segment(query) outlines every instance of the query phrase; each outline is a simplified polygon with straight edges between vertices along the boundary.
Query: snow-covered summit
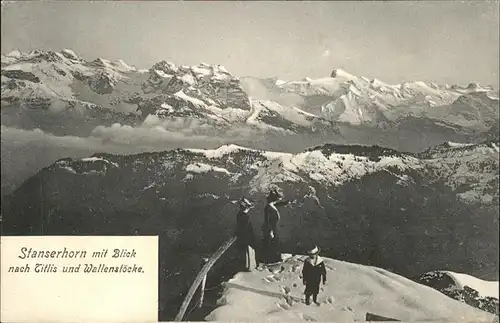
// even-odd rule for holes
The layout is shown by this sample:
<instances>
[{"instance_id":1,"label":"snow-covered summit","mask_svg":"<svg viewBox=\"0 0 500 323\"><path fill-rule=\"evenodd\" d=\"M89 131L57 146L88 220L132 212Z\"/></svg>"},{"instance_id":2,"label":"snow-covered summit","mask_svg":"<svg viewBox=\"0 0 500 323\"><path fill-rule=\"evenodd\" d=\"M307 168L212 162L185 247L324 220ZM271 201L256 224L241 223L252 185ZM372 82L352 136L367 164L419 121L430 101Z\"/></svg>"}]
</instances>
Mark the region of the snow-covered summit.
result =
<instances>
[{"instance_id":1,"label":"snow-covered summit","mask_svg":"<svg viewBox=\"0 0 500 323\"><path fill-rule=\"evenodd\" d=\"M488 86L482 86L476 83L472 83L467 86L459 86L439 85L432 82L410 81L399 84L389 84L376 78L369 78L362 76L356 76L341 69L334 69L329 77L316 79L307 78L299 81L293 81L277 80L273 82L262 81L262 85L276 96L286 97L293 93L307 99L301 108L312 111L316 109L315 113L332 121L336 121L353 125L367 125L376 126L411 116L431 118L437 121L449 121L457 125L467 127L473 127L486 130L494 123L498 121L498 91ZM309 105L309 101L318 101L318 97L324 98L320 108Z\"/></svg>"},{"instance_id":2,"label":"snow-covered summit","mask_svg":"<svg viewBox=\"0 0 500 323\"><path fill-rule=\"evenodd\" d=\"M70 59L79 60L80 58L73 50L69 49L63 49L61 52L63 55Z\"/></svg>"},{"instance_id":3,"label":"snow-covered summit","mask_svg":"<svg viewBox=\"0 0 500 323\"><path fill-rule=\"evenodd\" d=\"M206 320L223 321L295 322L300 321L331 321L342 322L365 321L373 314L390 319L402 321L492 322L495 316L453 299L435 290L383 269L324 258L327 270L327 284L321 288L318 300L321 306L313 304L308 306L304 304L303 285L300 275L304 256L294 256L273 270L254 271L249 273L239 273L225 284L226 289L219 301L220 306L207 316Z\"/></svg>"},{"instance_id":4,"label":"snow-covered summit","mask_svg":"<svg viewBox=\"0 0 500 323\"><path fill-rule=\"evenodd\" d=\"M341 69L337 68L339 69L334 69L331 74L331 77L334 78L346 79L349 80L356 79L357 77L353 75L342 69Z\"/></svg>"}]
</instances>

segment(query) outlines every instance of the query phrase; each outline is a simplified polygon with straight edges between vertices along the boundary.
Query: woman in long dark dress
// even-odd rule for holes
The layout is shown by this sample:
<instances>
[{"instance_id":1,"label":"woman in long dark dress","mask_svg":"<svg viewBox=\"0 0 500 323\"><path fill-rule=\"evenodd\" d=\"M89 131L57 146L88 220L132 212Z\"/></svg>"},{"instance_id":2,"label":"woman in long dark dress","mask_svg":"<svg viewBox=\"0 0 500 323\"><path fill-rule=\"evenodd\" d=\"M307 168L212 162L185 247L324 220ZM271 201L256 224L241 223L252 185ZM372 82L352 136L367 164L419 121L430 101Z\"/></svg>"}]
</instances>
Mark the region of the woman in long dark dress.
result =
<instances>
[{"instance_id":1,"label":"woman in long dark dress","mask_svg":"<svg viewBox=\"0 0 500 323\"><path fill-rule=\"evenodd\" d=\"M280 206L287 205L289 201L281 201L282 196L276 190L272 190L267 197L267 203L264 212L264 221L262 229L263 231L262 258L263 263L270 264L281 262L282 260L280 248L279 232L279 228L278 226L280 218L280 214L278 208Z\"/></svg>"},{"instance_id":2,"label":"woman in long dark dress","mask_svg":"<svg viewBox=\"0 0 500 323\"><path fill-rule=\"evenodd\" d=\"M249 271L256 267L255 250L256 244L256 240L253 227L248 212L253 206L251 202L247 198L243 198L240 202L240 207L237 216L236 235L237 239L236 244L241 253L245 255L244 270Z\"/></svg>"}]
</instances>

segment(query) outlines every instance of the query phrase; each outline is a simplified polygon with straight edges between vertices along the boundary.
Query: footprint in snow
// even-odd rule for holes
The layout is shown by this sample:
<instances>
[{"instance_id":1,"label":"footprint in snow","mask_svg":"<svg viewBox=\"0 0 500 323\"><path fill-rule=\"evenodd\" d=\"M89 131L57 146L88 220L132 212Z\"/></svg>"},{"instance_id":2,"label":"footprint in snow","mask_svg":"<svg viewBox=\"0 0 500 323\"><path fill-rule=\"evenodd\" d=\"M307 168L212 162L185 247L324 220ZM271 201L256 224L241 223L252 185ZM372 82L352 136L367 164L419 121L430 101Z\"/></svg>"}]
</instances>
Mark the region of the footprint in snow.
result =
<instances>
[{"instance_id":1,"label":"footprint in snow","mask_svg":"<svg viewBox=\"0 0 500 323\"><path fill-rule=\"evenodd\" d=\"M290 308L291 307L287 304L276 303L277 307L281 309L282 310L289 310Z\"/></svg>"},{"instance_id":2,"label":"footprint in snow","mask_svg":"<svg viewBox=\"0 0 500 323\"><path fill-rule=\"evenodd\" d=\"M217 299L216 305L219 306L227 305L227 301L226 297L224 297L220 298L218 301Z\"/></svg>"},{"instance_id":3,"label":"footprint in snow","mask_svg":"<svg viewBox=\"0 0 500 323\"><path fill-rule=\"evenodd\" d=\"M276 279L277 277L273 275L269 275L265 277L267 278L266 279L270 282L275 282L279 280Z\"/></svg>"},{"instance_id":4,"label":"footprint in snow","mask_svg":"<svg viewBox=\"0 0 500 323\"><path fill-rule=\"evenodd\" d=\"M348 306L343 306L340 308L344 311L348 311L353 312L352 308Z\"/></svg>"},{"instance_id":5,"label":"footprint in snow","mask_svg":"<svg viewBox=\"0 0 500 323\"><path fill-rule=\"evenodd\" d=\"M318 321L315 318L307 314L301 313L303 315L301 315L304 320L307 321Z\"/></svg>"},{"instance_id":6,"label":"footprint in snow","mask_svg":"<svg viewBox=\"0 0 500 323\"><path fill-rule=\"evenodd\" d=\"M273 269L269 268L269 271L273 273L273 274L277 274L281 273L285 270L283 266L280 268Z\"/></svg>"},{"instance_id":7,"label":"footprint in snow","mask_svg":"<svg viewBox=\"0 0 500 323\"><path fill-rule=\"evenodd\" d=\"M335 301L333 296L328 296L330 297L327 297L324 303L327 304L333 304Z\"/></svg>"}]
</instances>

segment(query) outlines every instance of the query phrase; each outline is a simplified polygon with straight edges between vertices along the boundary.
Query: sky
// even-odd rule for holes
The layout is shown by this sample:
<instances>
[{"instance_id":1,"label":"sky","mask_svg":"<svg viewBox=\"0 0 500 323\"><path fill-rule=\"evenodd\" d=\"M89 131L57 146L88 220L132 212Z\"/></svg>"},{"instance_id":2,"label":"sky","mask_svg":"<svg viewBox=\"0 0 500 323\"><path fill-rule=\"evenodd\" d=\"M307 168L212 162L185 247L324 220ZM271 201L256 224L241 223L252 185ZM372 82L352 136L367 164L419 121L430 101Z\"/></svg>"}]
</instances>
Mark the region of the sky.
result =
<instances>
[{"instance_id":1,"label":"sky","mask_svg":"<svg viewBox=\"0 0 500 323\"><path fill-rule=\"evenodd\" d=\"M139 68L148 68L158 61L165 60L181 65L193 65L202 62L222 65L237 76L278 77L287 80L294 79L328 77L334 68L341 68L353 74L395 83L406 81L431 81L442 84L467 84L475 82L499 88L499 1L489 1L361 2L222 2L208 1L194 2L148 1L104 2L34 1L2 3L1 22L1 50L4 55L14 49L25 51L34 49L55 50L70 48L89 61L99 57L112 60L120 59Z\"/></svg>"}]
</instances>

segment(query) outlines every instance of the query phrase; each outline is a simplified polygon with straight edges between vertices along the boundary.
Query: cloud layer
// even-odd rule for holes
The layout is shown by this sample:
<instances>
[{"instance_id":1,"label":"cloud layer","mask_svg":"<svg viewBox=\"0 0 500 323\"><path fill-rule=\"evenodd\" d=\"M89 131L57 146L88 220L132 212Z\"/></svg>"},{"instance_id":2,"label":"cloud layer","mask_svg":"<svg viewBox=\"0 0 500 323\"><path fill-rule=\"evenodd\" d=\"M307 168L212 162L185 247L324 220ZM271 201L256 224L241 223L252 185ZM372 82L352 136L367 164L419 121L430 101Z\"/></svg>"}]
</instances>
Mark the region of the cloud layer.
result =
<instances>
[{"instance_id":1,"label":"cloud layer","mask_svg":"<svg viewBox=\"0 0 500 323\"><path fill-rule=\"evenodd\" d=\"M282 151L299 151L328 140L327 138L298 135L284 135L280 133L271 133L262 129L241 126L224 129L215 129L211 126L198 121L181 119L166 121L150 116L138 128L117 123L110 126L97 126L92 132L90 136L82 137L69 135L63 136L57 136L39 129L28 130L1 125L1 134L2 195L17 187L24 181L42 168L50 165L59 159L68 157L79 158L86 157L98 152L104 152L118 154L132 154L155 151L162 151L180 148L193 148L210 149L231 143L253 148Z\"/></svg>"}]
</instances>

